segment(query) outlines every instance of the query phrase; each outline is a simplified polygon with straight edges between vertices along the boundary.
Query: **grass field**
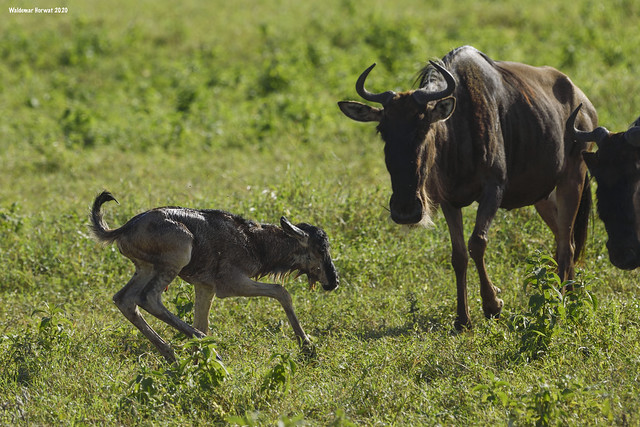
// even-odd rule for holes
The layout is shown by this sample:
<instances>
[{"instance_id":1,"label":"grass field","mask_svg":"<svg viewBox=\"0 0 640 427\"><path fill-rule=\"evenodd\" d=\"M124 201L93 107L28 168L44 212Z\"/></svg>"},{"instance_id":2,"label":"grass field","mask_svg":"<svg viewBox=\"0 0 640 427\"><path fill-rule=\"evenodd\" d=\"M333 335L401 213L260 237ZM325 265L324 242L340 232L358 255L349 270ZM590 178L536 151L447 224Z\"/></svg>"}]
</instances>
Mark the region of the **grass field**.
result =
<instances>
[{"instance_id":1,"label":"grass field","mask_svg":"<svg viewBox=\"0 0 640 427\"><path fill-rule=\"evenodd\" d=\"M487 260L490 276L502 290L505 308L499 321L483 319L475 269L468 269L472 332L454 334L455 290L447 227L441 214L434 229L408 232L390 223L386 209L391 188L375 126L351 122L340 113L336 101L355 98L355 78L374 61L379 64L368 85L373 91L409 89L421 64L460 45L471 44L494 58L553 66L568 74L596 105L602 126L623 131L640 113L640 66L637 60L639 3L635 0L577 1L461 0L454 2L329 0L218 1L64 2L67 14L10 14L9 7L34 7L0 0L0 337L0 424L247 425L640 425L640 317L638 273L615 270L608 261L604 228L594 213L587 250L579 267L578 290L573 298L559 299L552 289L558 286L548 255L553 253L552 236L531 208L499 213L491 230ZM211 315L211 338L196 344L147 316L159 333L174 344L181 363L170 367L152 346L119 312L110 299L129 279L134 267L113 248L97 245L88 234L88 209L97 192L109 189L121 203L105 205L107 223L115 227L137 213L160 204L225 209L262 222L277 222L281 215L322 226L329 235L342 286L334 292L308 291L305 279L286 280L302 325L318 347L315 359L302 357L279 303L264 299L216 300ZM190 321L191 287L178 280L163 297L169 309ZM211 347L222 354L228 375L211 358ZM473 225L475 205L465 210L467 235Z\"/></svg>"}]
</instances>

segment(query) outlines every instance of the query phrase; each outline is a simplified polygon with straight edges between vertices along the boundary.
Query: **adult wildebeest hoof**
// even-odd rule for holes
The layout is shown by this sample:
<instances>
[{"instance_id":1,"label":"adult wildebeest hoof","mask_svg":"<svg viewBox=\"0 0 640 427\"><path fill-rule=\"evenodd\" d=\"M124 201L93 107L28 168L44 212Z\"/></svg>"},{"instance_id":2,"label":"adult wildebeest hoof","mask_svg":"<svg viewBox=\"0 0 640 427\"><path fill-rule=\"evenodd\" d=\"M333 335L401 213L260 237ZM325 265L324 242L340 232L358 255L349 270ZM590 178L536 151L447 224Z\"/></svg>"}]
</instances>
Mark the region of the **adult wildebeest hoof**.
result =
<instances>
[{"instance_id":1,"label":"adult wildebeest hoof","mask_svg":"<svg viewBox=\"0 0 640 427\"><path fill-rule=\"evenodd\" d=\"M457 318L454 323L454 327L456 331L461 332L472 329L472 324L470 320L471 319L463 319Z\"/></svg>"},{"instance_id":2,"label":"adult wildebeest hoof","mask_svg":"<svg viewBox=\"0 0 640 427\"><path fill-rule=\"evenodd\" d=\"M503 307L504 303L502 299L496 299L495 305L491 306L484 306L483 308L484 314L486 318L490 319L494 318L495 319L499 318Z\"/></svg>"}]
</instances>

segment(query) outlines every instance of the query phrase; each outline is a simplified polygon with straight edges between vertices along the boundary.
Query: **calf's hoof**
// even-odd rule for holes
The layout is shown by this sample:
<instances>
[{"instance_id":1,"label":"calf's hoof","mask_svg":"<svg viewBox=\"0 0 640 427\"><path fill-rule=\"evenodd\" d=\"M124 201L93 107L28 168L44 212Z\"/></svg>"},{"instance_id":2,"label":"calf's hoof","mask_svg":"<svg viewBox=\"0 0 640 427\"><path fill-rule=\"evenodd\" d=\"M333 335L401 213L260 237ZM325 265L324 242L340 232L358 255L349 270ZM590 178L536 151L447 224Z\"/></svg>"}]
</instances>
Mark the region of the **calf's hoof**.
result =
<instances>
[{"instance_id":1,"label":"calf's hoof","mask_svg":"<svg viewBox=\"0 0 640 427\"><path fill-rule=\"evenodd\" d=\"M316 346L314 345L309 341L304 341L301 345L301 352L304 357L309 358L315 358L317 355Z\"/></svg>"}]
</instances>

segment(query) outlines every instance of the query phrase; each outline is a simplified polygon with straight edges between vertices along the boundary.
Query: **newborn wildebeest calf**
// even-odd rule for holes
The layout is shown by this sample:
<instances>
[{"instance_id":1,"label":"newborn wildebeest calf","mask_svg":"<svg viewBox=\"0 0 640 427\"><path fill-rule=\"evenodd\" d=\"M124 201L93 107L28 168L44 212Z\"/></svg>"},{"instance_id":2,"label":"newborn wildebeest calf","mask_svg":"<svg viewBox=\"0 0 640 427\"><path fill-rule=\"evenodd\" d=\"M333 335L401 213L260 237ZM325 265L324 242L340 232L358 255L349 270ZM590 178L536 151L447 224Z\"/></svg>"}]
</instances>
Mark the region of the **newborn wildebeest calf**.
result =
<instances>
[{"instance_id":1,"label":"newborn wildebeest calf","mask_svg":"<svg viewBox=\"0 0 640 427\"><path fill-rule=\"evenodd\" d=\"M139 307L190 337L203 338L208 331L208 318L214 295L220 298L236 296L265 296L277 299L283 307L301 346L309 348L310 342L294 312L290 295L282 285L257 282L251 279L269 275L282 276L297 270L301 274L307 274L310 286L319 281L325 290L334 290L338 285L338 276L330 256L328 237L322 229L305 223L294 225L282 216L280 226L256 223L220 210L198 210L179 207L160 207L138 214L120 228L108 229L100 210L104 203L116 199L107 191L98 195L93 204L91 215L93 233L99 241L108 243L116 242L120 252L135 264L135 272L132 278L113 298L118 308L158 349L169 362L175 361L173 350L149 325L138 311ZM190 326L168 310L162 303L161 294L177 275L195 287L194 326Z\"/></svg>"}]
</instances>

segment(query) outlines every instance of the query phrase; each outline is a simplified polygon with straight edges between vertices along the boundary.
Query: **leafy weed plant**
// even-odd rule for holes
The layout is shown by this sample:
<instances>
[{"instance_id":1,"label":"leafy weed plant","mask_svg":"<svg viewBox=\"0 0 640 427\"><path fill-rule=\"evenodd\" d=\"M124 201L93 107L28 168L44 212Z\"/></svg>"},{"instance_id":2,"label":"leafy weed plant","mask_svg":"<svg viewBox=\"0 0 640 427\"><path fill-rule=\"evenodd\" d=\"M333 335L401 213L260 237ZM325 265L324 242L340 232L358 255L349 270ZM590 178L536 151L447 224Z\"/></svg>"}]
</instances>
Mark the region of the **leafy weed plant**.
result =
<instances>
[{"instance_id":1,"label":"leafy weed plant","mask_svg":"<svg viewBox=\"0 0 640 427\"><path fill-rule=\"evenodd\" d=\"M571 334L571 329L577 324L587 321L597 307L596 299L590 291L587 284L571 280L563 283L555 271L557 267L555 260L547 255L537 253L526 260L531 269L525 279L523 289L529 296L527 308L523 313L513 315L509 320L509 327L519 335L520 344L517 356L528 362L546 355L554 338L564 330ZM563 289L572 289L563 294Z\"/></svg>"},{"instance_id":2,"label":"leafy weed plant","mask_svg":"<svg viewBox=\"0 0 640 427\"><path fill-rule=\"evenodd\" d=\"M217 358L213 340L209 337L201 340L195 339L189 340L183 347L183 356L173 365L159 369L154 369L143 365L134 380L129 383L129 391L120 401L119 405L122 411L135 414L148 414L167 405L175 405L187 411L190 405L199 405L205 407L209 411L213 408L221 409L215 400L211 400L211 392L221 385L228 375L228 371ZM219 412L220 417L225 414Z\"/></svg>"}]
</instances>

